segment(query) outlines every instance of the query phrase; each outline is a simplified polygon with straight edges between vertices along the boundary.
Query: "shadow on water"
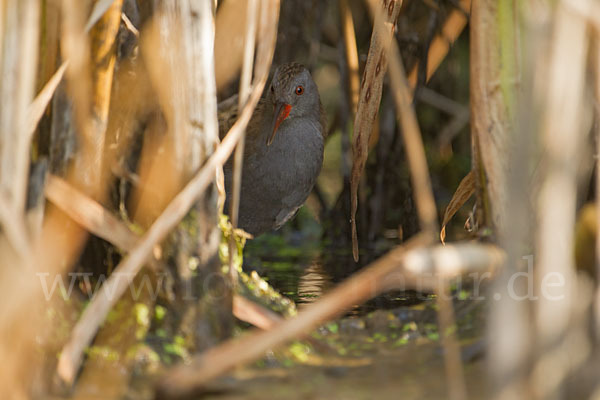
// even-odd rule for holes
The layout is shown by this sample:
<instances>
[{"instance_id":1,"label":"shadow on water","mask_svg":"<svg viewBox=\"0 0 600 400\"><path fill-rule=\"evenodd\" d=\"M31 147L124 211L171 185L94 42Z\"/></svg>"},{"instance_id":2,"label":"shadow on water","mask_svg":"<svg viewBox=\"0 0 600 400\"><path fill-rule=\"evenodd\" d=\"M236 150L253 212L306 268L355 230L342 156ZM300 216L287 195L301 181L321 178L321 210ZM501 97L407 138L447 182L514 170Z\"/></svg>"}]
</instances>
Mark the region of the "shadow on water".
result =
<instances>
[{"instance_id":1,"label":"shadow on water","mask_svg":"<svg viewBox=\"0 0 600 400\"><path fill-rule=\"evenodd\" d=\"M369 263L387 252L396 244L392 242L381 244L377 250L364 251L359 264L354 262L350 248L333 243L323 235L322 227L310 214L306 209L302 207L296 220L277 231L264 234L247 243L244 253L244 269L248 272L254 270L277 290L297 303L300 307L313 302L324 293ZM416 304L432 299L429 294L412 291L392 291L374 298L363 304L355 306L348 314L358 315L379 309L388 309Z\"/></svg>"}]
</instances>

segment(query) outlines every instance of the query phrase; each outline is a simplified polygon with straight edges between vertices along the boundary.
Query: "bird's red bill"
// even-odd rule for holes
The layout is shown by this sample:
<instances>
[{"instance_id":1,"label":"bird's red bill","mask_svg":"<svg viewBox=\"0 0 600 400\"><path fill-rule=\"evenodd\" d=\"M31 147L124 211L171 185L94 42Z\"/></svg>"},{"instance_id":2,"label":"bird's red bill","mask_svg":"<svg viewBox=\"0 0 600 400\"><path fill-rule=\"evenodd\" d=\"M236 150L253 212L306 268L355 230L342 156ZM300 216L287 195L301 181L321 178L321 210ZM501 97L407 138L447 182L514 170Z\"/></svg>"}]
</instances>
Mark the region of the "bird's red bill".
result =
<instances>
[{"instance_id":1,"label":"bird's red bill","mask_svg":"<svg viewBox=\"0 0 600 400\"><path fill-rule=\"evenodd\" d=\"M283 103L278 105L275 111L276 113L276 118L274 124L273 130L270 136L267 141L267 145L271 144L274 138L280 124L289 116L292 106L288 104Z\"/></svg>"}]
</instances>

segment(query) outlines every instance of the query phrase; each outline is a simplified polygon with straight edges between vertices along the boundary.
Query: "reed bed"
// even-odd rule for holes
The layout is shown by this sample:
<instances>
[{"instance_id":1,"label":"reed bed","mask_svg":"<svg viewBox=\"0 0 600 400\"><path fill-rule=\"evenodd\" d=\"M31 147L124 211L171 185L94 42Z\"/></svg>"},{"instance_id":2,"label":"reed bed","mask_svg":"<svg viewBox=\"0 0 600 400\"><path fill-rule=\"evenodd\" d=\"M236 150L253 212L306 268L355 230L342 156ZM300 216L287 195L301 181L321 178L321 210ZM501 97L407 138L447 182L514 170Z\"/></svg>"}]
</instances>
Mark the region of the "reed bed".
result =
<instances>
[{"instance_id":1,"label":"reed bed","mask_svg":"<svg viewBox=\"0 0 600 400\"><path fill-rule=\"evenodd\" d=\"M156 295L127 293L136 282L161 282L165 275L172 284L160 286L177 310L172 329L192 333L189 362L162 366L149 382L151 397L173 398L200 391L216 378L310 332L361 303L390 290L409 289L435 293L449 398L457 400L469 398L455 325L451 288L458 278L474 274L493 278L486 292L488 306L485 348L489 384L488 399L597 398L600 345L600 264L599 205L597 165L600 80L598 3L592 0L570 0L526 2L490 0L436 2L449 10L431 33L420 59L408 61L398 38L398 22L414 0L338 0L339 41L333 57L338 63L342 106L331 128L342 132L342 158L350 150L348 128L352 126L352 167L342 201L349 204L345 230L354 261L367 257L366 265L293 317L285 319L237 294L236 237L245 130L267 83L279 42L289 40L279 22L291 0L156 1L112 0L4 0L0 6L0 261L0 397L19 399L78 396L91 375L115 381L110 396L121 398L127 390L135 364L125 360L122 375L86 356L92 346L112 343L123 360L131 347L143 342L149 326L139 326L135 335L113 343L140 306L154 310ZM366 220L359 215L367 208L368 163L375 143L385 140L380 126L389 111L392 115L393 135L400 137L408 168L419 232L376 259L369 259L363 247ZM434 191L430 153L414 105L422 99L456 113L455 125L463 125L470 114L471 167L444 212ZM92 263L81 255L90 237L101 238L120 255L113 266L98 260L106 276L84 307L47 294L43 282L58 282ZM462 32L469 28L469 112L425 88ZM457 240L445 230L458 210L474 195L475 207L469 223L474 233L471 240ZM238 118L227 134L219 138L218 94L237 92ZM236 160L232 209L224 211L223 166L231 156ZM581 244L578 213L589 200L591 238ZM233 316L261 328L231 339ZM47 317L51 309L75 315L65 333L63 325ZM328 51L320 37L311 37L308 60ZM228 235L228 261L218 259L222 234ZM442 135L445 149L460 129L454 126ZM218 224L221 210L230 214L232 223ZM370 41L360 59L365 25ZM123 312L117 322L108 315L116 310ZM192 291L194 301L185 301L186 288ZM369 10L360 20L355 8ZM429 5L435 18L441 7Z\"/></svg>"}]
</instances>

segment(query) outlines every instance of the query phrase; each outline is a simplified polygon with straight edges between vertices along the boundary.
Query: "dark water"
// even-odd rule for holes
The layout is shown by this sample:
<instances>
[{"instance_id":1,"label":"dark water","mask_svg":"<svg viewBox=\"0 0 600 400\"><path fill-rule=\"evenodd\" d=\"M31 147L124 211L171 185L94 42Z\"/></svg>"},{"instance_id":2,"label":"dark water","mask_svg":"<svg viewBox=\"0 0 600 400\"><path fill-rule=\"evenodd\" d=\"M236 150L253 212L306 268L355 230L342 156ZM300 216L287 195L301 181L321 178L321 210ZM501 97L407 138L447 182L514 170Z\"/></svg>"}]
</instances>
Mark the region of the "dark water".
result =
<instances>
[{"instance_id":1,"label":"dark water","mask_svg":"<svg viewBox=\"0 0 600 400\"><path fill-rule=\"evenodd\" d=\"M350 247L337 246L324 240L321 227L308 216L300 214L302 230L298 230L296 225L285 226L282 230L265 234L247 242L244 254L244 268L246 272L255 271L280 293L294 301L300 306L311 303L332 287L346 279L361 268L393 247L395 243L391 241L382 245L376 250L363 250L359 265L352 258ZM361 313L383 308L387 309L415 304L429 299L428 294L409 292L389 292L350 310L350 314Z\"/></svg>"}]
</instances>

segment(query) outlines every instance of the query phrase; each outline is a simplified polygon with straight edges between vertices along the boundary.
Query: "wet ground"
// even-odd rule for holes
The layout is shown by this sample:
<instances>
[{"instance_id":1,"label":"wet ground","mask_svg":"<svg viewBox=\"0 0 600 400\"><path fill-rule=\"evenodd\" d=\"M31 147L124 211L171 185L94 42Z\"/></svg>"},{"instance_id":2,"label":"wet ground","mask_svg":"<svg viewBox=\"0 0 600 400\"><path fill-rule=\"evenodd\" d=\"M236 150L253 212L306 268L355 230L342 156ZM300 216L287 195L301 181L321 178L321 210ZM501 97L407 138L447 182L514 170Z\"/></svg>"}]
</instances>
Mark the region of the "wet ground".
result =
<instances>
[{"instance_id":1,"label":"wet ground","mask_svg":"<svg viewBox=\"0 0 600 400\"><path fill-rule=\"evenodd\" d=\"M413 343L396 349L382 346L371 357L355 358L329 358L326 365L309 365L305 364L286 367L247 367L238 370L228 377L215 384L214 394L206 396L207 399L247 400L262 399L338 399L342 400L393 399L443 399L448 398L443 361L436 343ZM485 387L483 361L477 360L464 365L469 395L471 399L483 399Z\"/></svg>"}]
</instances>

